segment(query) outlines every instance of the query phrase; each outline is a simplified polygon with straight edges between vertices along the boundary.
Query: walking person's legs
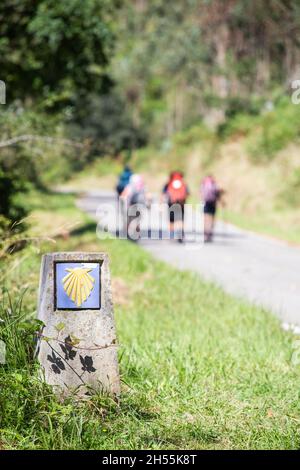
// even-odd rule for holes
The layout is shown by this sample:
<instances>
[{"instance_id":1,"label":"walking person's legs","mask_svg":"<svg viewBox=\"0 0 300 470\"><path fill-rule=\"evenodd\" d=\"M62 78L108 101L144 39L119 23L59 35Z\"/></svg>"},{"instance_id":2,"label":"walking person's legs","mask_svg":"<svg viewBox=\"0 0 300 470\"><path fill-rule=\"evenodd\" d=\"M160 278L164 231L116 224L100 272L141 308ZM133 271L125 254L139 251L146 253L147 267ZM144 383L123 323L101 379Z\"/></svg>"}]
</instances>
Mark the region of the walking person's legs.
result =
<instances>
[{"instance_id":1,"label":"walking person's legs","mask_svg":"<svg viewBox=\"0 0 300 470\"><path fill-rule=\"evenodd\" d=\"M121 197L119 199L118 205L119 203L119 210L121 214L120 230L122 234L122 236L126 236L127 238L128 230L128 212L127 214L128 209L127 205L127 201L125 198Z\"/></svg>"},{"instance_id":2,"label":"walking person's legs","mask_svg":"<svg viewBox=\"0 0 300 470\"><path fill-rule=\"evenodd\" d=\"M185 237L184 230L184 205L180 205L180 212L178 215L178 223L177 221L178 226L177 230L179 235L178 242L181 243L183 242Z\"/></svg>"},{"instance_id":3,"label":"walking person's legs","mask_svg":"<svg viewBox=\"0 0 300 470\"><path fill-rule=\"evenodd\" d=\"M141 225L140 227L143 209L143 206L139 204L133 204L128 208L127 229L127 237L129 240L137 242L141 237Z\"/></svg>"},{"instance_id":4,"label":"walking person's legs","mask_svg":"<svg viewBox=\"0 0 300 470\"><path fill-rule=\"evenodd\" d=\"M171 222L170 220L169 227L170 239L173 239L174 237L174 222Z\"/></svg>"},{"instance_id":5,"label":"walking person's legs","mask_svg":"<svg viewBox=\"0 0 300 470\"><path fill-rule=\"evenodd\" d=\"M184 236L184 230L183 226L184 216L184 209L183 205L178 203L174 203L169 207L170 227L170 238L172 239L176 239L180 242L183 242Z\"/></svg>"},{"instance_id":6,"label":"walking person's legs","mask_svg":"<svg viewBox=\"0 0 300 470\"><path fill-rule=\"evenodd\" d=\"M204 213L204 242L208 242L210 240L211 228L211 215L207 213Z\"/></svg>"},{"instance_id":7,"label":"walking person's legs","mask_svg":"<svg viewBox=\"0 0 300 470\"><path fill-rule=\"evenodd\" d=\"M204 206L204 242L208 242L212 241L213 235L214 226L216 209L216 204L214 203L206 203Z\"/></svg>"},{"instance_id":8,"label":"walking person's legs","mask_svg":"<svg viewBox=\"0 0 300 470\"><path fill-rule=\"evenodd\" d=\"M175 216L174 211L171 205L170 204L168 209L169 211L169 235L171 240L174 239L175 221Z\"/></svg>"},{"instance_id":9,"label":"walking person's legs","mask_svg":"<svg viewBox=\"0 0 300 470\"><path fill-rule=\"evenodd\" d=\"M210 224L210 228L209 241L212 241L213 239L214 230L215 218L215 214L212 214L211 217Z\"/></svg>"}]
</instances>

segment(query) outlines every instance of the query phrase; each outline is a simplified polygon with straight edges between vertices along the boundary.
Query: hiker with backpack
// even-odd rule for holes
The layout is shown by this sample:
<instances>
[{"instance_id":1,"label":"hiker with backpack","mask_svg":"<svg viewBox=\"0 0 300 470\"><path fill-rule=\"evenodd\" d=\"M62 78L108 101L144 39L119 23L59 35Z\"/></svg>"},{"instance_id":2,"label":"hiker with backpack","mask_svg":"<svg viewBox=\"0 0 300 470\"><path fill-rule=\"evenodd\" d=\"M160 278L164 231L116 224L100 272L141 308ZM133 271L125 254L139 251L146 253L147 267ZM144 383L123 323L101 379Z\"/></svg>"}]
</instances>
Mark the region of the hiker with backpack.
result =
<instances>
[{"instance_id":1,"label":"hiker with backpack","mask_svg":"<svg viewBox=\"0 0 300 470\"><path fill-rule=\"evenodd\" d=\"M138 174L132 174L130 178L129 182L122 192L120 197L124 204L124 210L123 214L126 228L127 238L133 241L137 241L138 238L140 238L140 230L141 208L147 206L147 198L145 188L144 180L142 176Z\"/></svg>"},{"instance_id":2,"label":"hiker with backpack","mask_svg":"<svg viewBox=\"0 0 300 470\"><path fill-rule=\"evenodd\" d=\"M220 189L212 175L208 175L202 180L201 185L201 198L203 203L204 221L204 243L212 242L216 211L217 211L217 206L225 190Z\"/></svg>"},{"instance_id":3,"label":"hiker with backpack","mask_svg":"<svg viewBox=\"0 0 300 470\"><path fill-rule=\"evenodd\" d=\"M162 193L163 197L166 201L168 205L169 211L169 226L170 234L171 238L174 238L175 230L179 233L178 241L183 243L184 239L184 208L186 200L189 195L189 190L187 184L185 183L183 173L178 171L174 171L169 175L169 180L164 187Z\"/></svg>"},{"instance_id":4,"label":"hiker with backpack","mask_svg":"<svg viewBox=\"0 0 300 470\"><path fill-rule=\"evenodd\" d=\"M129 183L130 178L132 175L133 174L132 171L128 165L125 165L123 170L119 177L118 183L116 187L116 190L119 198L125 188Z\"/></svg>"}]
</instances>

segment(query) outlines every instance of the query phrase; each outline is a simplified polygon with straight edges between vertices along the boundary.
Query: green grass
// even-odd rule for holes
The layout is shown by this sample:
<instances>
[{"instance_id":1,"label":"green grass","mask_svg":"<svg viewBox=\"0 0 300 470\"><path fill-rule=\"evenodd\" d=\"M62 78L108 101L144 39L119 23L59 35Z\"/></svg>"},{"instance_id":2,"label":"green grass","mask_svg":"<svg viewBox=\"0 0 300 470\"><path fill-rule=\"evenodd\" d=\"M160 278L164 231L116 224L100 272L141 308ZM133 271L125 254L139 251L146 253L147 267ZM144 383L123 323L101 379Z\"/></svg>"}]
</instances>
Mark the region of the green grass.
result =
<instances>
[{"instance_id":1,"label":"green grass","mask_svg":"<svg viewBox=\"0 0 300 470\"><path fill-rule=\"evenodd\" d=\"M88 401L78 403L71 399L63 403L56 399L49 388L39 380L38 366L33 360L33 333L36 328L34 316L41 253L36 253L29 247L17 256L29 255L18 268L5 276L5 283L10 295L4 294L0 306L0 336L6 340L8 349L7 365L0 367L0 448L27 449L135 449L144 448L167 449L297 449L300 445L299 431L300 413L299 397L300 381L299 368L291 363L294 337L282 331L277 320L267 312L227 295L220 289L204 282L194 274L178 271L154 259L140 248L128 242L111 240L96 240L94 229L89 226L80 234L57 242L57 246L43 245L41 252L49 250L103 250L109 253L113 280L118 287L115 293L115 314L120 347L119 352L123 389L119 407L108 397L97 395ZM64 196L60 196L58 212L63 211ZM9 268L7 264L1 270L1 274ZM18 301L24 292L22 306Z\"/></svg>"},{"instance_id":2,"label":"green grass","mask_svg":"<svg viewBox=\"0 0 300 470\"><path fill-rule=\"evenodd\" d=\"M227 209L223 209L220 213L222 219L235 225L245 230L251 231L285 241L292 244L300 245L300 233L298 229L299 225L299 217L295 221L295 213L291 210L283 210L264 212L262 211L250 216L246 214L238 213L233 212Z\"/></svg>"}]
</instances>

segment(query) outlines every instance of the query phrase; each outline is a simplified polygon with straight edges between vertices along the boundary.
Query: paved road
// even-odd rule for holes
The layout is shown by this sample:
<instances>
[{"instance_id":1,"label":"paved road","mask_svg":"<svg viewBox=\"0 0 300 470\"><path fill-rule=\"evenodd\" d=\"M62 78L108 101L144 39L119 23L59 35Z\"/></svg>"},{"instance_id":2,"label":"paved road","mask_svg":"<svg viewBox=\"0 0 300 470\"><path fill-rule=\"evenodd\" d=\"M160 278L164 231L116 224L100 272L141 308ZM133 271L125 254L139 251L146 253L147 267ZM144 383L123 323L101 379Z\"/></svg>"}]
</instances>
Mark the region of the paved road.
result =
<instances>
[{"instance_id":1,"label":"paved road","mask_svg":"<svg viewBox=\"0 0 300 470\"><path fill-rule=\"evenodd\" d=\"M300 249L281 242L241 230L231 225L219 222L216 227L216 236L213 244L202 244L201 219L198 219L199 226L196 240L192 239L189 230L192 222L189 216L187 234L187 244L180 244L173 240L143 240L139 243L156 257L175 266L180 269L189 269L197 272L204 278L213 281L221 286L228 292L240 297L244 297L253 303L263 306L277 314L283 322L300 326ZM108 222L109 230L114 230L116 226L115 218L117 203L113 193L91 191L80 197L78 201L78 206L98 220L103 216L103 208L107 210L104 225ZM141 227L144 234L148 233L150 225L154 233L157 228L154 220L149 224L145 219ZM167 224L167 214L163 215L163 237Z\"/></svg>"}]
</instances>

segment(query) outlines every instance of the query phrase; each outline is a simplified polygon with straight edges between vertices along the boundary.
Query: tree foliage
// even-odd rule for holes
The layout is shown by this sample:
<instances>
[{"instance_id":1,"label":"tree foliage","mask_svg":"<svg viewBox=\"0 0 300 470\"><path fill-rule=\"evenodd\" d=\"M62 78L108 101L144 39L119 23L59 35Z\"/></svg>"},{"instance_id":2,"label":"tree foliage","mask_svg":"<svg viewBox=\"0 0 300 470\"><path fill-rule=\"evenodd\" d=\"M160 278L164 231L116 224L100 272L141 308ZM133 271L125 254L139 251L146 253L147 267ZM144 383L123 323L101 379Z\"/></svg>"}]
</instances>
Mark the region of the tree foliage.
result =
<instances>
[{"instance_id":1,"label":"tree foliage","mask_svg":"<svg viewBox=\"0 0 300 470\"><path fill-rule=\"evenodd\" d=\"M106 0L69 0L62 2L54 0L5 0L0 3L0 61L1 77L6 81L9 100L18 99L23 101L30 98L47 99L47 104L51 105L74 100L76 96L86 94L92 91L106 91L109 83L109 79L105 69L112 49L113 34L109 24L109 14L112 9L112 3Z\"/></svg>"},{"instance_id":2,"label":"tree foliage","mask_svg":"<svg viewBox=\"0 0 300 470\"><path fill-rule=\"evenodd\" d=\"M297 0L230 0L226 1L212 0L138 0L125 2L119 18L120 29L117 44L117 53L113 61L114 76L118 78L119 88L130 105L130 96L135 95L136 121L146 123L154 139L165 138L203 118L207 119L217 111L221 120L240 111L259 111L265 100L272 98L272 92L277 87L286 90L290 81L299 73L300 5Z\"/></svg>"},{"instance_id":3,"label":"tree foliage","mask_svg":"<svg viewBox=\"0 0 300 470\"><path fill-rule=\"evenodd\" d=\"M167 143L173 134L190 128L204 119L207 123L226 127L224 120L231 119L243 112L258 116L268 102L288 91L289 82L300 73L300 5L298 0L184 0L26 0L3 0L0 4L0 79L6 81L8 106L0 108L1 140L9 140L24 134L47 136L54 142L62 142L50 146L45 140L23 141L19 139L14 147L0 149L2 187L8 194L19 191L30 183L40 187L80 169L94 158L105 154L116 155L124 150L143 145L150 139L154 143ZM13 199L9 196L0 211L13 218ZM62 145L66 139L74 139L84 144L83 150ZM10 184L7 179L15 179Z\"/></svg>"},{"instance_id":4,"label":"tree foliage","mask_svg":"<svg viewBox=\"0 0 300 470\"><path fill-rule=\"evenodd\" d=\"M1 79L6 82L7 98L7 105L0 108L1 142L11 140L15 145L0 147L0 190L1 194L0 213L9 221L15 221L24 216L26 204L19 196L31 186L42 188L49 182L63 179L73 171L81 169L89 156L85 145L81 151L76 146L72 149L64 142L78 138L70 133L69 123L76 118L82 104L93 92L99 96L109 92L112 84L107 68L112 53L114 37L112 19L115 3L108 0L69 0L62 2L51 0L5 0L0 3L0 61ZM23 140L18 137L26 134L44 137L40 140Z\"/></svg>"}]
</instances>

